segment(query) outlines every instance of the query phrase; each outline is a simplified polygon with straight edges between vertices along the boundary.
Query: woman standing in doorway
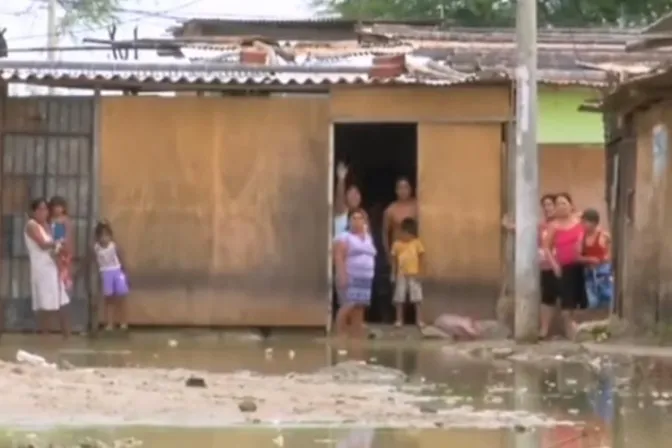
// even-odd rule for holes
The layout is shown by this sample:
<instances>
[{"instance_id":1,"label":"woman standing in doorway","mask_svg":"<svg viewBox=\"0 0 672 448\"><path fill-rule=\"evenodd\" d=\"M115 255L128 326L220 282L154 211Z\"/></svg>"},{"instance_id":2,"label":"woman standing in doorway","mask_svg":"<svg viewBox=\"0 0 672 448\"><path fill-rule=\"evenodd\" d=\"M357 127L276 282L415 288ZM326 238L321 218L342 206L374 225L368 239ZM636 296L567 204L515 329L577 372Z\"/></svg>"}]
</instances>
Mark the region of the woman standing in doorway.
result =
<instances>
[{"instance_id":1,"label":"woman standing in doorway","mask_svg":"<svg viewBox=\"0 0 672 448\"><path fill-rule=\"evenodd\" d=\"M334 249L334 257L340 306L336 318L336 329L339 334L349 334L353 336L359 336L365 328L364 323L364 311L370 304L375 265L376 250L372 238L368 232L366 215L360 210L354 210L349 213L349 227L339 240Z\"/></svg>"},{"instance_id":2,"label":"woman standing in doorway","mask_svg":"<svg viewBox=\"0 0 672 448\"><path fill-rule=\"evenodd\" d=\"M351 185L346 188L346 179L348 172L348 168L343 162L339 162L336 173L337 177L337 181L334 204L334 237L338 238L342 234L346 232L348 225L348 216L351 211L360 209L362 200L361 193L357 186Z\"/></svg>"},{"instance_id":3,"label":"woman standing in doorway","mask_svg":"<svg viewBox=\"0 0 672 448\"><path fill-rule=\"evenodd\" d=\"M580 261L580 251L584 235L584 229L581 221L574 211L571 195L565 193L556 194L554 220L548 227L543 246L546 258L555 275L557 284L557 294L560 299L561 312L565 330L566 337L571 339L575 336L576 325L573 314L576 309L585 307L585 288L583 266ZM549 295L543 305L545 309L542 313L542 327L540 333L541 337L547 337L550 324L555 310L556 298L551 304Z\"/></svg>"},{"instance_id":4,"label":"woman standing in doorway","mask_svg":"<svg viewBox=\"0 0 672 448\"><path fill-rule=\"evenodd\" d=\"M30 261L31 295L33 311L36 313L38 329L39 332L46 332L48 328L48 316L56 312L59 314L61 330L65 338L69 335L69 325L65 308L70 302L65 286L59 275L59 271L55 259L61 247L61 243L56 243L53 239L49 223L49 206L44 198L32 200L31 207L31 217L25 226L24 237Z\"/></svg>"}]
</instances>

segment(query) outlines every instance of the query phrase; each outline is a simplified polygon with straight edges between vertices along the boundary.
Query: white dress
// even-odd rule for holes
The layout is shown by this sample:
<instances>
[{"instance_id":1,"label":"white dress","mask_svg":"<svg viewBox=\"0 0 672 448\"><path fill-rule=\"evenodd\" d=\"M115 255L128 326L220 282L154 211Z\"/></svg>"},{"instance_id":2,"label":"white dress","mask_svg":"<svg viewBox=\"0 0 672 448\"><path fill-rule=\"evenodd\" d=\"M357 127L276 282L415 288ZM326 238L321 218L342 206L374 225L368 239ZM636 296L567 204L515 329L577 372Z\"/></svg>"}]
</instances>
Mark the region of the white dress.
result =
<instances>
[{"instance_id":1,"label":"white dress","mask_svg":"<svg viewBox=\"0 0 672 448\"><path fill-rule=\"evenodd\" d=\"M30 261L31 295L32 307L33 311L56 311L68 304L70 300L64 284L59 278L57 265L52 255L50 250L43 249L28 235L27 228L32 223L38 227L45 241L49 242L53 239L37 221L29 220L24 231L24 237Z\"/></svg>"}]
</instances>

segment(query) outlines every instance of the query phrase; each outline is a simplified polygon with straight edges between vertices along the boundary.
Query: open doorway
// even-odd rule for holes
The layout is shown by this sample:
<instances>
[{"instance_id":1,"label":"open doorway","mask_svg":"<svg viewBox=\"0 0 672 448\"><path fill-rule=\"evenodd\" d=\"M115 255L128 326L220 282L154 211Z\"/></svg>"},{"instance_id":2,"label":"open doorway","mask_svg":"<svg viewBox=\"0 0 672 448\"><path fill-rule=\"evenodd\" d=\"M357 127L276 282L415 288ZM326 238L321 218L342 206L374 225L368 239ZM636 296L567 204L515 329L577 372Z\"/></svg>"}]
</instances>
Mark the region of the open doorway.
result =
<instances>
[{"instance_id":1,"label":"open doorway","mask_svg":"<svg viewBox=\"0 0 672 448\"><path fill-rule=\"evenodd\" d=\"M371 305L367 313L367 321L375 323L392 323L394 319L394 310L391 302L393 290L390 281L390 268L382 244L382 232L383 214L388 205L395 200L395 182L401 176L407 177L415 190L417 183L417 123L372 123L340 124L336 123L334 129L334 169L340 160L348 165L349 171L346 181L347 185L358 185L362 194L363 207L369 215L372 233L378 252ZM416 322L412 306L407 306L405 322ZM335 314L338 308L337 301L333 293L333 309Z\"/></svg>"}]
</instances>

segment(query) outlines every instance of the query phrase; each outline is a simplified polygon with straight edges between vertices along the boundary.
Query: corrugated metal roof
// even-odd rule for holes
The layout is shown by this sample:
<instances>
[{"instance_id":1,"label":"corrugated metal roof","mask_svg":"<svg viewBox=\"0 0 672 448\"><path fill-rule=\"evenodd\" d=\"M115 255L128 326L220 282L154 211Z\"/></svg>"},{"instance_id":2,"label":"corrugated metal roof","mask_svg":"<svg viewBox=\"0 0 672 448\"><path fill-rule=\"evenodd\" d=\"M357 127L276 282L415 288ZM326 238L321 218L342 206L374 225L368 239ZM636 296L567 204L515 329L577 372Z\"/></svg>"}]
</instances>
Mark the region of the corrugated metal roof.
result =
<instances>
[{"instance_id":1,"label":"corrugated metal roof","mask_svg":"<svg viewBox=\"0 0 672 448\"><path fill-rule=\"evenodd\" d=\"M482 80L478 75L471 75L459 80L420 78L409 74L389 79L373 78L367 75L347 73L284 73L268 74L264 73L193 71L186 72L172 71L100 70L83 70L44 68L40 69L31 68L27 69L3 69L0 73L1 79L8 81L45 84L49 81L68 81L68 85L78 83L91 85L97 82L104 85L133 83L212 85L239 85L262 86L268 85L291 86L331 85L346 84L415 84L433 86L448 86L460 83L474 83ZM498 79L505 80L507 76L503 75Z\"/></svg>"},{"instance_id":2,"label":"corrugated metal roof","mask_svg":"<svg viewBox=\"0 0 672 448\"><path fill-rule=\"evenodd\" d=\"M49 63L37 61L6 61L0 72L0 78L12 82L21 82L34 84L90 87L95 86L106 89L132 86L140 88L139 84L162 84L228 86L244 85L251 86L323 86L343 84L408 84L435 86L449 86L462 83L501 82L509 79L510 70L506 68L485 69L474 73L470 70L460 71L424 56L406 55L407 73L397 77L384 79L371 77L367 72L374 64L375 53L360 53L340 57L308 59L294 63L281 60L269 66L248 66L239 64L195 63L185 61L181 64L85 63ZM543 70L539 71L539 82L545 84L586 86L597 87L605 84L606 73L596 70L583 70L580 78L571 70Z\"/></svg>"},{"instance_id":3,"label":"corrugated metal roof","mask_svg":"<svg viewBox=\"0 0 672 448\"><path fill-rule=\"evenodd\" d=\"M509 42L489 43L485 42L440 42L426 47L417 42L405 42L398 45L363 46L356 43L348 43L317 45L308 45L304 42L290 44L287 50L294 60L285 63L306 66L327 66L331 64L348 65L359 60L371 60L374 56L403 54L409 57L426 57L438 63L444 63L466 72L472 72L478 69L487 70L514 70L516 55L514 45ZM621 45L617 51L613 45L592 45L582 49L576 48L546 48L541 44L538 57L540 70L555 74L542 78L542 82L555 83L565 85L600 85L604 78L596 79L590 68L578 62L604 67L604 71L613 71L620 67L629 67L624 71L641 73L666 61L672 62L672 52L668 51L650 55L640 55L624 52ZM182 47L185 55L193 61L210 61L237 62L236 46L211 44L197 46L202 50L193 51L185 49L193 46ZM279 56L276 63L283 63L283 59ZM607 69L610 65L614 70Z\"/></svg>"}]
</instances>

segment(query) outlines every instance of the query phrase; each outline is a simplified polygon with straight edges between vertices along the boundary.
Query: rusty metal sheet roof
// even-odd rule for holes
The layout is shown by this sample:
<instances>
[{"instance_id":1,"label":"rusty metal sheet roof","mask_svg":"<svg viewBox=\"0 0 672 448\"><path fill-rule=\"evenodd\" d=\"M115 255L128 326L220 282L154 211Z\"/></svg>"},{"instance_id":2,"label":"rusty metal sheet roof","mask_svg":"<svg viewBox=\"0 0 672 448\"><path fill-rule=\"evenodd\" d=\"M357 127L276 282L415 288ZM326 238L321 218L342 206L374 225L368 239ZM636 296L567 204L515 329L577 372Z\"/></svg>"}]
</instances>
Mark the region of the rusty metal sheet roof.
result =
<instances>
[{"instance_id":1,"label":"rusty metal sheet roof","mask_svg":"<svg viewBox=\"0 0 672 448\"><path fill-rule=\"evenodd\" d=\"M407 25L421 27L438 27L443 21L434 19L404 20L363 20L345 19L338 17L325 17L321 18L301 19L255 19L251 20L229 19L195 18L184 21L178 26L171 27L167 31L176 36L188 35L196 31L196 34L211 35L241 35L260 34L268 36L295 35L311 36L318 39L326 37L355 35L359 26L363 25Z\"/></svg>"},{"instance_id":2,"label":"rusty metal sheet roof","mask_svg":"<svg viewBox=\"0 0 672 448\"><path fill-rule=\"evenodd\" d=\"M303 65L320 60L323 64L334 63L360 56L404 55L431 59L467 72L472 72L478 69L501 69L512 70L516 65L515 45L510 42L443 42L423 43L415 41L407 41L392 45L360 45L355 42L347 42L323 44L291 42L279 48L291 54L296 64ZM640 71L654 68L664 62L672 62L672 50L663 50L647 54L625 52L623 44L586 45L588 46L549 43L539 45L538 54L540 70L561 71L573 77L562 80L580 83L592 80L589 70L577 62L605 66L609 65L628 67L628 71L635 70ZM209 43L182 46L182 50L186 58L193 61L218 61L237 62L236 50L242 47L229 44L221 45Z\"/></svg>"}]
</instances>

